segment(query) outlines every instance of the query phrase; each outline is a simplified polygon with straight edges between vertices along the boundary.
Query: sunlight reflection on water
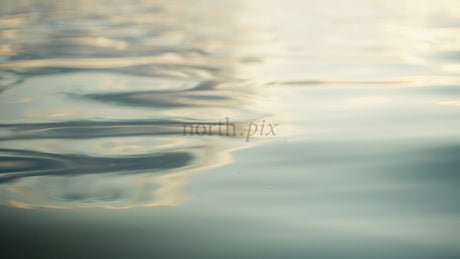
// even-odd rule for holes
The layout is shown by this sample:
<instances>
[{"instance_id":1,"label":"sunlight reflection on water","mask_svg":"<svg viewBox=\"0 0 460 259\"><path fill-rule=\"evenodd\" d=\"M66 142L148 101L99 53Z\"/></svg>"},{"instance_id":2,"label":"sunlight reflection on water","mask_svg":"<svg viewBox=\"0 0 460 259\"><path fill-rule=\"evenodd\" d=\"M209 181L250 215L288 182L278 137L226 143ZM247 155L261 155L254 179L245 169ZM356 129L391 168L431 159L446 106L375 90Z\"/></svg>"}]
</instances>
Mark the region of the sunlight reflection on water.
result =
<instances>
[{"instance_id":1,"label":"sunlight reflection on water","mask_svg":"<svg viewBox=\"0 0 460 259\"><path fill-rule=\"evenodd\" d=\"M22 208L97 208L176 207L192 219L187 228L197 228L196 218L206 214L210 223L220 226L213 232L206 228L207 240L227 240L235 237L235 231L249 229L234 253L247 257L254 256L262 246L275 258L282 252L297 259L300 254L316 258L340 258L337 251L346 250L352 258L413 258L432 257L453 258L459 254L458 213L460 138L460 10L456 1L290 1L261 0L219 1L202 0L194 1L81 1L5 1L0 4L0 205ZM250 122L271 122L279 125L276 137L257 137L247 143L243 136L183 136L183 124L201 122L212 123L226 119L244 129ZM355 249L352 242L364 242L371 248ZM180 224L188 221L169 211ZM395 247L394 254L385 254L386 247Z\"/></svg>"}]
</instances>

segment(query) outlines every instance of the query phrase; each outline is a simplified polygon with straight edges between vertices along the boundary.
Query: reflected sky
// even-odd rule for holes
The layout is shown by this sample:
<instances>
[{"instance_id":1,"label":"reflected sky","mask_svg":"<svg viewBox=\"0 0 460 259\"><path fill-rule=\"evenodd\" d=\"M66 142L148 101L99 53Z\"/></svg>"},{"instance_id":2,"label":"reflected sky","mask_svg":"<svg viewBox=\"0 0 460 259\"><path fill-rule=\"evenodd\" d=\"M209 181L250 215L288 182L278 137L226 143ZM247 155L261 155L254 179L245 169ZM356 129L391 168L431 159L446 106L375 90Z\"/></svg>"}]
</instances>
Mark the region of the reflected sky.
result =
<instances>
[{"instance_id":1,"label":"reflected sky","mask_svg":"<svg viewBox=\"0 0 460 259\"><path fill-rule=\"evenodd\" d=\"M459 219L460 97L460 7L455 0L398 1L368 0L333 1L222 0L174 1L87 1L7 0L0 4L0 191L0 223L9 222L0 241L22 252L21 244L32 242L31 249L23 252L26 257L37 251L46 258L49 254L33 241L42 225L57 228L39 237L60 256L79 258L101 253L124 257L191 258L459 258ZM182 134L186 123L217 123L227 118L242 132L234 136L192 136ZM245 142L249 123L277 123L277 135L270 137L258 134ZM95 253L82 233L94 233L100 245ZM76 228L80 234L69 235Z\"/></svg>"},{"instance_id":2,"label":"reflected sky","mask_svg":"<svg viewBox=\"0 0 460 259\"><path fill-rule=\"evenodd\" d=\"M139 198L139 206L174 203L165 201L156 202L155 189L166 188L182 175L228 163L234 143L216 138L182 136L184 123L203 122L216 122L229 117L236 124L263 117L263 113L250 107L255 91L250 83L236 76L235 66L248 61L234 54L235 40L248 33L244 27L234 24L232 14L240 8L240 3L223 2L218 4L221 9L205 19L201 18L203 10L191 8L186 2L169 3L165 2L120 3L117 10L106 11L106 2L73 4L69 2L56 3L41 1L31 1L26 4L7 2L0 23L2 27L2 93L0 102L2 154L1 160L3 204L22 207L100 207L99 196L106 191L87 191L78 183L91 175L91 182L111 182L126 175L137 175L118 188L123 190L103 201L104 205L122 208L136 206L136 199L126 202L139 187L137 181L148 182L149 202L146 197ZM110 142L114 143L109 151L99 148ZM75 189L74 194L62 194L62 189ZM73 199L60 199L62 195L76 197ZM208 23L211 17L218 18L216 23ZM42 182L46 182L53 188L44 188ZM135 139L136 145L129 145L131 139ZM168 180L167 174L176 175ZM224 25L229 31L222 31ZM32 192L41 195L27 195Z\"/></svg>"}]
</instances>

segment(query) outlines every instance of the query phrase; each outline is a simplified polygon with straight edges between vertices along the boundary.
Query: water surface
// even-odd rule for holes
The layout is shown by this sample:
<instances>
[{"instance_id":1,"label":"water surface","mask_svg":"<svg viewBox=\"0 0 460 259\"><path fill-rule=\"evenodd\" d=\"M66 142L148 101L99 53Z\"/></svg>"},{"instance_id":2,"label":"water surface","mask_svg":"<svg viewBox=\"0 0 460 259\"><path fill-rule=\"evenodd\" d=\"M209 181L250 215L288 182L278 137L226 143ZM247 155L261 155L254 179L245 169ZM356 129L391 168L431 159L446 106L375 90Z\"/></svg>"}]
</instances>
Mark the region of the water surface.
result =
<instances>
[{"instance_id":1,"label":"water surface","mask_svg":"<svg viewBox=\"0 0 460 259\"><path fill-rule=\"evenodd\" d=\"M0 3L0 212L2 253L10 257L208 258L460 258L460 192L460 10L456 1L277 1L273 0L199 1L7 1ZM216 126L205 134L184 134L184 126L202 124L208 126L227 122L235 126L235 134L219 134ZM257 125L257 132L251 133L251 125Z\"/></svg>"}]
</instances>

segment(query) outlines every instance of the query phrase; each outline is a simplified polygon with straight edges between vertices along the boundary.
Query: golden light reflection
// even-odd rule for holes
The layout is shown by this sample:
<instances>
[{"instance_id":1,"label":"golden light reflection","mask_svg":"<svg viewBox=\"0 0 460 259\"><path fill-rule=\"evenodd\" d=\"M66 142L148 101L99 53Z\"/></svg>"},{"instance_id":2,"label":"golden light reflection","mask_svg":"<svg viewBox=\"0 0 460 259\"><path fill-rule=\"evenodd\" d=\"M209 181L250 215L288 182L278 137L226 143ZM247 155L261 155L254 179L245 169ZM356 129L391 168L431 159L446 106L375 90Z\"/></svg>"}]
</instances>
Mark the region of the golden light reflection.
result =
<instances>
[{"instance_id":1,"label":"golden light reflection","mask_svg":"<svg viewBox=\"0 0 460 259\"><path fill-rule=\"evenodd\" d=\"M37 155L37 164L26 168L33 171L12 173L10 177L19 176L18 180L0 186L2 197L1 204L19 208L54 208L58 209L89 208L124 209L138 207L155 207L176 206L184 203L187 199L182 190L192 175L224 166L233 162L232 153L239 149L250 148L255 142L245 143L242 136L230 137L217 136L200 138L181 135L182 125L148 124L150 119L175 121L179 118L187 118L192 121L212 121L228 117L239 127L251 119L265 116L258 108L264 100L251 83L247 83L235 74L236 67L250 59L235 51L237 46L248 46L253 43L246 41L253 30L235 23L233 15L239 13L225 8L211 15L217 20L213 23L190 17L192 22L184 24L177 21L176 17L201 10L189 10L187 2L164 5L165 9L157 15L142 13L110 15L105 21L113 25L134 24L129 31L121 29L115 32L135 37L156 28L159 20L162 31L158 37L147 36L137 43L108 35L97 35L101 31L91 29L87 35L58 37L52 42L53 46L101 47L113 50L108 57L84 56L61 57L52 55L39 58L12 60L1 63L0 68L21 71L64 69L76 69L98 73L51 75L43 77L32 77L20 88L8 90L5 98L23 99L24 94L34 92L34 98L25 106L18 101L6 107L21 115L9 114L17 122L21 120L31 125L31 129L22 132L32 138L27 143L19 139L6 140L2 144L30 150L30 143L34 143L33 151L52 159L53 163L72 164L72 159L60 161L59 154L71 154L76 159L89 156L91 160L102 156L101 162L80 166L82 171L94 169L104 172L79 176L52 175L54 168L46 168L48 162ZM181 152L193 155L192 161L177 168L153 170L142 170L125 174L110 171L111 166L117 166L116 158L136 158L165 153L170 154ZM71 22L69 9L56 14L65 26ZM78 120L88 123L95 122L94 126L76 127L73 122ZM31 43L46 47L46 39L38 38ZM226 34L219 31L220 26L225 26L232 31ZM144 77L138 76L138 68L146 69ZM140 47L148 54L135 56ZM74 98L64 92L80 94L79 98ZM123 68L124 74L109 73ZM129 120L138 120L139 124L130 124ZM104 200L113 191L115 196ZM185 39L193 39L187 43L180 43ZM110 93L114 93L115 98L110 98ZM104 12L95 8L93 12ZM74 199L65 195L76 195ZM103 74L99 70L110 71ZM237 9L238 5L229 4ZM5 136L14 137L14 133Z\"/></svg>"},{"instance_id":2,"label":"golden light reflection","mask_svg":"<svg viewBox=\"0 0 460 259\"><path fill-rule=\"evenodd\" d=\"M88 204L57 205L51 204L40 204L40 198L45 200L48 195L46 191L22 185L20 182L7 186L0 187L0 191L17 195L21 200L25 198L33 202L29 202L14 200L0 200L1 205L25 209L44 208L62 209L89 208L120 209L126 209L138 207L164 207L177 206L182 204L187 200L186 196L182 194L182 189L188 182L191 176L197 173L210 170L227 165L233 162L232 153L238 150L251 147L254 143L241 146L236 144L235 140L221 140L215 142L214 146L205 146L199 149L205 152L200 155L200 160L199 164L178 170L164 172L158 176L153 176L145 173L130 180L134 192L137 191L140 196L146 196L151 200L153 196L153 202L143 203L135 197L139 195L134 195L134 199L115 204L100 204L96 203Z\"/></svg>"},{"instance_id":3,"label":"golden light reflection","mask_svg":"<svg viewBox=\"0 0 460 259\"><path fill-rule=\"evenodd\" d=\"M188 63L179 56L172 53L169 53L158 56L143 57L105 58L83 58L61 59L46 59L34 60L12 61L0 64L0 69L22 68L45 67L58 67L81 68L109 68L126 67L138 65L161 63L191 65L196 65L196 63Z\"/></svg>"}]
</instances>

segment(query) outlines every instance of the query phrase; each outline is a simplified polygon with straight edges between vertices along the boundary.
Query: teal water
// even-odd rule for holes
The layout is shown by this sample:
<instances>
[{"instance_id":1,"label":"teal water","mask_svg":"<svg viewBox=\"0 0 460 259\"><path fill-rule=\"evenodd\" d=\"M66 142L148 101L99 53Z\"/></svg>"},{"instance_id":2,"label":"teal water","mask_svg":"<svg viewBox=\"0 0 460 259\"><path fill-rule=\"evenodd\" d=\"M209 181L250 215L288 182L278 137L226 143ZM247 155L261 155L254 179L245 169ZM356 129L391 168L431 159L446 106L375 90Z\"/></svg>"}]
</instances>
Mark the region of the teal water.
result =
<instances>
[{"instance_id":1,"label":"teal water","mask_svg":"<svg viewBox=\"0 0 460 259\"><path fill-rule=\"evenodd\" d=\"M2 258L420 258L460 258L460 252L460 54L460 8L455 1L274 1L245 0L151 1L7 1L0 3L0 240Z\"/></svg>"}]
</instances>

